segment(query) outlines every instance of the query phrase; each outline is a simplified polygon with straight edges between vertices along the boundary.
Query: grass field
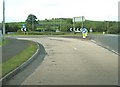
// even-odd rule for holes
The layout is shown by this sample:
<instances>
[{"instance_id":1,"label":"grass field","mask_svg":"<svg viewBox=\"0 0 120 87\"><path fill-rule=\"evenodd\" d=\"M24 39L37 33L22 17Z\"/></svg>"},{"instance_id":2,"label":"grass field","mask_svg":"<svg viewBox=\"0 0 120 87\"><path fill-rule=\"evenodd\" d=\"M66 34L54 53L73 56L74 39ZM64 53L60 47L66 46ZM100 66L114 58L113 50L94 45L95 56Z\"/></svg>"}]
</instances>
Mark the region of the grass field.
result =
<instances>
[{"instance_id":1,"label":"grass field","mask_svg":"<svg viewBox=\"0 0 120 87\"><path fill-rule=\"evenodd\" d=\"M5 75L19 66L26 61L36 52L37 48L37 44L33 42L30 42L28 48L23 51L17 55L11 58L7 61L2 64L0 64L0 65L2 68L2 72L1 71L0 73L2 73L1 75L3 75L1 77L5 76Z\"/></svg>"}]
</instances>

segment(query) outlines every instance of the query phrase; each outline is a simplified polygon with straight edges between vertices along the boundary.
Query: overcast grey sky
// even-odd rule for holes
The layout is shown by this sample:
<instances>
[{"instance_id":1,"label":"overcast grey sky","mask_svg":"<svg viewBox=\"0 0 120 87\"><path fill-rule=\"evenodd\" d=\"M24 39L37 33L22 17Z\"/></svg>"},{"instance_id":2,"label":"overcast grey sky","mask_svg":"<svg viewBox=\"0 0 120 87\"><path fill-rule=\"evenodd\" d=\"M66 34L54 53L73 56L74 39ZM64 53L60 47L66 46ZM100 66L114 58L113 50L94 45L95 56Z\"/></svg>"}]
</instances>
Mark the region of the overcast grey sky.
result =
<instances>
[{"instance_id":1,"label":"overcast grey sky","mask_svg":"<svg viewBox=\"0 0 120 87\"><path fill-rule=\"evenodd\" d=\"M93 20L102 21L106 20L113 21L117 21L118 19L118 4L119 0L5 0L6 7L5 10L6 22L11 22L15 21L18 22L25 21L26 19L29 14L33 14L36 15L39 20L45 19L45 18L49 19L54 18L72 18L78 16L86 16L84 17L88 20ZM2 20L2 1L4 0L0 0L0 23Z\"/></svg>"}]
</instances>

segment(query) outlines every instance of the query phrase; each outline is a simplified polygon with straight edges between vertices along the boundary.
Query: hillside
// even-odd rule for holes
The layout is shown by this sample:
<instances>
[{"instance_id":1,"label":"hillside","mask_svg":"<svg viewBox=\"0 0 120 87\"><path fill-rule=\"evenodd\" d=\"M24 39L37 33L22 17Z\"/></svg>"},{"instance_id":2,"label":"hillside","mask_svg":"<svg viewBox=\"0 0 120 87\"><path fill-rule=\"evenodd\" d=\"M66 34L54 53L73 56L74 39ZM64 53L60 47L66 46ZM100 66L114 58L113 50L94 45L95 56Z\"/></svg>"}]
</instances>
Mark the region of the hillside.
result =
<instances>
[{"instance_id":1,"label":"hillside","mask_svg":"<svg viewBox=\"0 0 120 87\"><path fill-rule=\"evenodd\" d=\"M34 30L31 31L37 31L42 32L46 31L50 32L48 31L52 32L56 31L58 29L63 32L70 32L70 30L68 29L73 28L73 25L72 18L51 18L53 19L38 20L37 24L32 25L34 26ZM107 33L113 33L115 34L120 33L120 28L118 28L118 22L114 21L97 21L87 20L84 22L84 26L89 30L91 28L92 28L94 32L101 32L105 31ZM19 30L19 33L21 29L23 24L27 25L27 23L25 22L12 22L10 23L6 23L6 33L9 32L18 32ZM80 22L76 22L78 23L75 23L74 27L76 28L80 28L82 27L82 23ZM29 31L32 29L28 29ZM29 27L27 26L26 26L27 28Z\"/></svg>"}]
</instances>

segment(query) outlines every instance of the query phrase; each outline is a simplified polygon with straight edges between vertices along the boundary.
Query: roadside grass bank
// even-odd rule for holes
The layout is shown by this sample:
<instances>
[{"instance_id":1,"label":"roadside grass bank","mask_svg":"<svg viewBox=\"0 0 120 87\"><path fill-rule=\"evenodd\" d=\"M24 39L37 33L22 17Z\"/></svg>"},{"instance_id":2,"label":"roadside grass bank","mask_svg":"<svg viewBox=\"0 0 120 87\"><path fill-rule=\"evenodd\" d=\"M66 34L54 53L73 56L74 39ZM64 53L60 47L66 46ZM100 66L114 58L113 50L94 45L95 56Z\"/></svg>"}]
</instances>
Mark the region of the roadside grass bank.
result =
<instances>
[{"instance_id":1,"label":"roadside grass bank","mask_svg":"<svg viewBox=\"0 0 120 87\"><path fill-rule=\"evenodd\" d=\"M18 67L26 61L36 52L37 48L37 44L34 42L30 42L28 47L23 51L15 56L11 58L7 61L6 61L1 64L0 65L2 68L2 72L0 72L1 73L3 74L0 74L1 75L3 76L0 76L1 77L5 76L7 74Z\"/></svg>"},{"instance_id":2,"label":"roadside grass bank","mask_svg":"<svg viewBox=\"0 0 120 87\"><path fill-rule=\"evenodd\" d=\"M2 38L0 41L0 46L3 46L10 43L10 40L6 39L3 40Z\"/></svg>"},{"instance_id":3,"label":"roadside grass bank","mask_svg":"<svg viewBox=\"0 0 120 87\"><path fill-rule=\"evenodd\" d=\"M82 33L80 32L47 32L49 31L44 32L30 31L28 32L26 32L26 34L23 32L16 32L12 34L6 34L6 36L21 36L22 34L22 36L26 35L30 36L28 35L36 35L45 36L43 35L47 36L45 35L50 35L53 36L51 35L56 36L54 35L60 36L58 35L62 36L61 35L67 36L71 36L71 35L75 36L79 36L80 35L81 37ZM90 35L93 34L91 35L103 34L103 32L91 32L93 33L88 32L88 35Z\"/></svg>"},{"instance_id":4,"label":"roadside grass bank","mask_svg":"<svg viewBox=\"0 0 120 87\"><path fill-rule=\"evenodd\" d=\"M31 32L26 32L26 34L23 32L17 32L13 34L10 34L11 35L74 35L74 32L42 32L30 31ZM81 33L77 33L75 34L79 34ZM9 35L9 34L8 34L8 35Z\"/></svg>"}]
</instances>

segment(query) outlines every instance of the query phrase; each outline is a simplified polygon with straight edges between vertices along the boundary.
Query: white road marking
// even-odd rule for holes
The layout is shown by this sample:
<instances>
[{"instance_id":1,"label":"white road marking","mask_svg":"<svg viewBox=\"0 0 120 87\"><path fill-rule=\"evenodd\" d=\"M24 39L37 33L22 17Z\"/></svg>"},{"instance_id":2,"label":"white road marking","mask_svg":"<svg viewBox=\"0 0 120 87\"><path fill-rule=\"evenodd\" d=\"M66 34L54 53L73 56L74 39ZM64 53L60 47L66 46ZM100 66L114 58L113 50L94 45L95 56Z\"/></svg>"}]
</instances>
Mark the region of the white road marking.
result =
<instances>
[{"instance_id":1,"label":"white road marking","mask_svg":"<svg viewBox=\"0 0 120 87\"><path fill-rule=\"evenodd\" d=\"M74 48L74 50L77 50L77 48Z\"/></svg>"}]
</instances>

